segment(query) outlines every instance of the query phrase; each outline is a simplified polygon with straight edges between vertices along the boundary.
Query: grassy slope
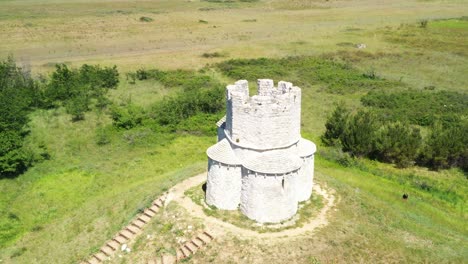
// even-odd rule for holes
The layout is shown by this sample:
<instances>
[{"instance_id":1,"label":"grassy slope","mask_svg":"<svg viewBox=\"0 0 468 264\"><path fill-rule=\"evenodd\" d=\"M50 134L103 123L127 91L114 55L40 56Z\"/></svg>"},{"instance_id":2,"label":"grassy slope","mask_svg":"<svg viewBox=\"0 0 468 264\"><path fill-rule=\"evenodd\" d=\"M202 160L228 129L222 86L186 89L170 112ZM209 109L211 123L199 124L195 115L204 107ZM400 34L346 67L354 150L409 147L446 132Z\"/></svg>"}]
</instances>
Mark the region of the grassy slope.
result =
<instances>
[{"instance_id":1,"label":"grassy slope","mask_svg":"<svg viewBox=\"0 0 468 264\"><path fill-rule=\"evenodd\" d=\"M367 43L372 55L380 51L400 56L353 56L351 62L363 71L375 68L380 75L397 80L404 74L403 81L420 88L431 84L444 89L466 90L468 81L463 70L467 62L466 55L454 54L430 45L425 47L409 46L387 39L388 35L404 35L405 31L388 31L374 28L390 24L395 30L401 22L436 16L458 16L465 13L464 6L456 2L439 5L425 2L375 6L366 2L368 9L360 9L346 2L332 3L340 8L315 6L311 9L280 12L280 3L273 2L266 9L250 4L241 8L206 11L197 11L201 7L225 8L213 4L196 2L182 5L178 1L140 2L133 4L125 1L114 3L111 8L105 3L60 2L52 8L51 1L0 1L0 37L9 40L0 43L0 51L25 54L36 69L48 69L42 64L59 61L118 63L124 70L152 64L172 68L182 67L198 67L212 61L198 57L203 51L226 50L233 57L275 56L329 52L353 49L335 45L342 42ZM99 147L94 144L96 124L110 121L91 114L84 122L72 123L61 111L34 114L31 139L44 142L51 151L53 159L37 166L17 179L0 181L0 210L11 212L21 220L14 228L24 231L17 241L0 249L0 259L7 263L72 263L94 250L151 199L175 182L205 169L205 148L213 143L213 138L185 136L174 141L158 139L158 135L138 134L136 142L130 144L128 140L132 135L116 134L109 145ZM343 168L320 159L317 166L319 180L328 183L338 190L343 199L332 223L315 238L309 238L291 245L304 248L293 252L296 261L305 262L316 256L320 260L346 259L369 261L457 261L467 258L467 244L465 203L459 204L453 208L442 199L415 191L409 204L401 204L399 197L406 187L363 170ZM351 105L358 105L359 95L343 96L320 92L320 87L304 87L303 104L303 133L317 142L327 115L333 104L342 100ZM130 97L138 104L147 105L170 91L147 81L133 86L124 83L112 96L118 100ZM243 251L251 260L276 262L282 246L266 250L253 244L250 250ZM238 259L242 254L229 242L225 242L229 249L225 254L218 254L220 248L216 246L206 253L215 255L214 260ZM466 185L463 175L452 171L441 174L415 171L423 177L445 177L447 181ZM141 15L156 17L160 27L136 21ZM447 24L429 23L429 30L447 32ZM210 21L208 25L198 24L198 18ZM150 51L148 42L160 47L150 47L164 52ZM115 9L133 12L128 14L114 13ZM212 25L223 26L214 35ZM195 256L196 261L205 262L203 256ZM258 22L241 22L256 17ZM169 13L156 14L160 9ZM192 35L182 30L190 28ZM382 21L382 13L389 17ZM382 227L383 220L390 223ZM43 16L38 10L46 10ZM342 60L342 55L333 55Z\"/></svg>"},{"instance_id":2,"label":"grassy slope","mask_svg":"<svg viewBox=\"0 0 468 264\"><path fill-rule=\"evenodd\" d=\"M273 241L237 240L231 236L214 244L204 253L193 257L193 263L259 263L283 263L286 257L293 263L421 263L462 263L468 256L466 249L467 242L465 221L466 213L458 206L454 208L444 203L440 204L440 200L417 190L357 169L345 168L328 161L318 158L316 165L316 181L335 189L341 198L338 205L332 215L330 224L313 235L309 235L288 241ZM462 174L452 174L450 178L457 181L464 181ZM410 199L405 203L401 198L403 192L410 192Z\"/></svg>"}]
</instances>

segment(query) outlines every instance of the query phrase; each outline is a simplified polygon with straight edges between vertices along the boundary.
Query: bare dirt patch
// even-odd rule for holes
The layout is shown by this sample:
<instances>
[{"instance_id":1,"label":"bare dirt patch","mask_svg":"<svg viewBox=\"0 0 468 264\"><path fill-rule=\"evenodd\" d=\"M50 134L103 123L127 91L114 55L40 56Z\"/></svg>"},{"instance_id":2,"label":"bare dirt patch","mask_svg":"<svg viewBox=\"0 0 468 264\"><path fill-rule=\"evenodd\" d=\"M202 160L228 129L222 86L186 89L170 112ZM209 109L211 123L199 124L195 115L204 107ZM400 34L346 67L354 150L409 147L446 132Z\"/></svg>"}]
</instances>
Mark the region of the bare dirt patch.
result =
<instances>
[{"instance_id":1,"label":"bare dirt patch","mask_svg":"<svg viewBox=\"0 0 468 264\"><path fill-rule=\"evenodd\" d=\"M318 213L316 217L305 223L300 227L288 229L276 232L260 232L240 227L211 216L206 215L203 210L203 207L195 203L188 197L184 194L186 190L201 184L206 180L206 173L203 173L188 179L178 184L169 190L168 201L172 200L176 201L189 212L190 215L194 217L204 219L204 223L206 227L218 236L220 236L226 233L231 233L243 238L290 238L306 234L311 234L317 229L325 226L329 223L327 217L330 211L335 205L335 192L336 191L324 188L318 184L314 184L314 192L323 197L324 205Z\"/></svg>"}]
</instances>

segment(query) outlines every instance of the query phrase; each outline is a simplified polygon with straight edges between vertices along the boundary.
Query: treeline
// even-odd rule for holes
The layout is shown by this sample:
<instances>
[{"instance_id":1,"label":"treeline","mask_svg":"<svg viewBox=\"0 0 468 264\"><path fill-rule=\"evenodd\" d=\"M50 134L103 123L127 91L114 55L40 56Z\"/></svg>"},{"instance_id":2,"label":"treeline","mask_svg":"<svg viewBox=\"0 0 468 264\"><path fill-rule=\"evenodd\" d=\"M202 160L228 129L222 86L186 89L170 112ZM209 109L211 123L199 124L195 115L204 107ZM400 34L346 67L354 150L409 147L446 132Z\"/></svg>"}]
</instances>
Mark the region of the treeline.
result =
<instances>
[{"instance_id":1,"label":"treeline","mask_svg":"<svg viewBox=\"0 0 468 264\"><path fill-rule=\"evenodd\" d=\"M434 121L431 126L427 127L428 133L424 138L420 128L407 120L395 121L384 115L380 115L371 109L360 109L354 112L342 106L337 106L326 122L326 130L321 139L326 145L339 147L344 151L353 156L364 157L394 164L400 167L406 167L414 164L427 167L435 170L456 167L468 171L468 122L465 118L452 122Z\"/></svg>"},{"instance_id":2,"label":"treeline","mask_svg":"<svg viewBox=\"0 0 468 264\"><path fill-rule=\"evenodd\" d=\"M0 178L15 176L24 171L35 162L49 157L44 146L40 146L34 150L29 146L25 145L25 138L28 133L27 124L29 120L28 116L30 112L36 109L48 109L62 106L66 108L67 113L71 114L73 120L79 120L84 118L84 113L89 110L92 106L103 107L109 103L106 97L107 90L117 87L119 74L115 66L111 68L107 67L84 65L78 69L70 69L65 65L57 65L55 71L48 77L42 77L34 80L29 72L16 65L14 58L10 57L0 63Z\"/></svg>"},{"instance_id":3,"label":"treeline","mask_svg":"<svg viewBox=\"0 0 468 264\"><path fill-rule=\"evenodd\" d=\"M119 106L114 106L111 110L111 116L115 127L123 129L129 129L143 125L150 127L160 132L184 132L198 134L215 134L215 128L214 124L220 117L225 106L224 97L224 85L216 80L200 72L180 70L171 71L149 70L140 69L131 77L143 81L151 79L157 81L169 88L180 88L180 91L171 96L167 96L147 109L144 109L130 102Z\"/></svg>"}]
</instances>

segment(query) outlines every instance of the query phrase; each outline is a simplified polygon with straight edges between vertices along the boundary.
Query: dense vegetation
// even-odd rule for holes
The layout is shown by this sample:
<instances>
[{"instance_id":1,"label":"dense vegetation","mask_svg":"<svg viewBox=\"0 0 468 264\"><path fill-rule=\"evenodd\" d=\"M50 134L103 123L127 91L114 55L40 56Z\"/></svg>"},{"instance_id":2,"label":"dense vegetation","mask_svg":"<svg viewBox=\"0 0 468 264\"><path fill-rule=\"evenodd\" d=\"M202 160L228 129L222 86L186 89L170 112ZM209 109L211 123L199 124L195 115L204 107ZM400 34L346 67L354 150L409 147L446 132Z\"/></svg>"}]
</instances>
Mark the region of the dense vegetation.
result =
<instances>
[{"instance_id":1,"label":"dense vegetation","mask_svg":"<svg viewBox=\"0 0 468 264\"><path fill-rule=\"evenodd\" d=\"M148 109L144 109L135 105L131 102L118 106L112 108L111 114L114 126L118 128L129 129L143 125L153 128L154 131L165 132L185 132L197 134L205 134L214 135L215 129L213 125L222 115L221 110L224 109L224 85L209 76L191 71L178 70L174 71L161 71L156 69L148 70L141 69L134 73L136 79L142 81L151 79L159 82L170 89L180 88L180 91L171 96L164 97L162 100L154 104Z\"/></svg>"},{"instance_id":2,"label":"dense vegetation","mask_svg":"<svg viewBox=\"0 0 468 264\"><path fill-rule=\"evenodd\" d=\"M102 109L110 103L105 95L109 89L115 89L119 82L119 74L116 67L110 68L106 67L102 68L98 65L93 66L85 64L78 69L69 69L65 64L56 65L56 70L52 74L49 81L45 86L43 97L44 104L49 107L65 106L67 113L72 115L73 120L77 121L84 119L84 113L89 110L92 103L98 108Z\"/></svg>"},{"instance_id":3,"label":"dense vegetation","mask_svg":"<svg viewBox=\"0 0 468 264\"><path fill-rule=\"evenodd\" d=\"M13 58L10 57L4 61L0 61L0 178L17 175L23 172L35 162L50 157L43 145L25 144L25 138L28 133L27 124L29 120L28 115L32 110L42 108L46 109L64 106L68 113L72 115L72 120L80 120L84 118L84 113L89 110L91 103L100 108L107 105L108 101L105 95L108 89L114 89L118 83L118 73L116 67L111 68L96 66L84 65L78 69L70 69L65 65L56 65L56 71L52 73L49 79L36 80L31 77L30 73L17 66Z\"/></svg>"},{"instance_id":4,"label":"dense vegetation","mask_svg":"<svg viewBox=\"0 0 468 264\"><path fill-rule=\"evenodd\" d=\"M361 102L366 106L371 107L373 112L377 112L381 116L392 121L406 121L412 124L423 126L428 126L433 125L436 121L441 122L445 125L449 126L460 121L468 116L468 94L449 91L431 91L429 88L424 90L411 90L392 92L388 92L380 90L376 91L372 91L362 97Z\"/></svg>"},{"instance_id":5,"label":"dense vegetation","mask_svg":"<svg viewBox=\"0 0 468 264\"><path fill-rule=\"evenodd\" d=\"M376 88L395 87L404 86L399 82L391 81L380 78L374 71L363 73L348 64L328 59L304 56L270 59L265 58L255 59L238 59L225 61L215 65L219 70L231 78L253 80L264 78L268 78L278 80L288 80L301 87L307 87L313 85L318 85L325 91L331 93L346 94L371 90Z\"/></svg>"},{"instance_id":6,"label":"dense vegetation","mask_svg":"<svg viewBox=\"0 0 468 264\"><path fill-rule=\"evenodd\" d=\"M11 57L4 61L0 61L0 179L4 177L13 175L23 172L33 161L33 156L23 143L24 139L27 133L26 125L28 121L28 113L33 107L38 105L39 91L38 85L31 77L29 73L16 66L15 61Z\"/></svg>"},{"instance_id":7,"label":"dense vegetation","mask_svg":"<svg viewBox=\"0 0 468 264\"><path fill-rule=\"evenodd\" d=\"M322 138L323 142L327 145L340 147L344 151L349 153L353 156L367 157L385 162L395 163L398 167L406 167L413 164L417 164L438 170L453 167L457 167L468 170L468 121L460 119L460 114L449 122L447 118L439 122L438 111L427 111L423 112L411 113L409 120L403 117L392 119L401 114L400 109L390 107L376 113L373 109L362 109L352 112L342 106L337 106L326 122L326 130ZM421 114L427 120L432 120L433 124L428 128L428 135L423 139L420 128L410 123L410 121L419 124L416 120L422 120ZM400 99L401 104L409 103L411 99L404 97L412 94L405 92L395 98ZM433 100L426 100L426 104L432 106ZM388 105L395 106L389 97ZM455 113L446 111L448 116Z\"/></svg>"}]
</instances>

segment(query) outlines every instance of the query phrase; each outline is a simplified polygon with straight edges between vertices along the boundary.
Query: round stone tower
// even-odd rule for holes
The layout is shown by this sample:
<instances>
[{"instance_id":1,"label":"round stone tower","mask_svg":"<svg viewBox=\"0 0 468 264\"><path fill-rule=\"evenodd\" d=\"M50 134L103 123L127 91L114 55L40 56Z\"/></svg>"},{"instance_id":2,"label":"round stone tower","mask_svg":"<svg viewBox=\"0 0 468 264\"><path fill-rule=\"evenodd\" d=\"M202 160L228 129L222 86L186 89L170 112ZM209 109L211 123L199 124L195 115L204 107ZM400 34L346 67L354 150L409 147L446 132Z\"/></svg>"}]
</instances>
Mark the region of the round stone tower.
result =
<instances>
[{"instance_id":1,"label":"round stone tower","mask_svg":"<svg viewBox=\"0 0 468 264\"><path fill-rule=\"evenodd\" d=\"M228 85L226 89L226 115L217 123L218 129L218 143L207 150L209 159L206 198L206 202L221 209L232 210L237 209L239 205L242 212L248 217L259 222L267 222L276 223L292 217L297 211L298 202L308 200L312 194L314 154L316 150L315 144L302 138L300 133L301 99L301 90L290 83L281 81L276 88L273 81L268 79L262 79L257 81L258 87L258 95L249 96L248 82L244 80L237 81L234 85Z\"/></svg>"}]
</instances>

